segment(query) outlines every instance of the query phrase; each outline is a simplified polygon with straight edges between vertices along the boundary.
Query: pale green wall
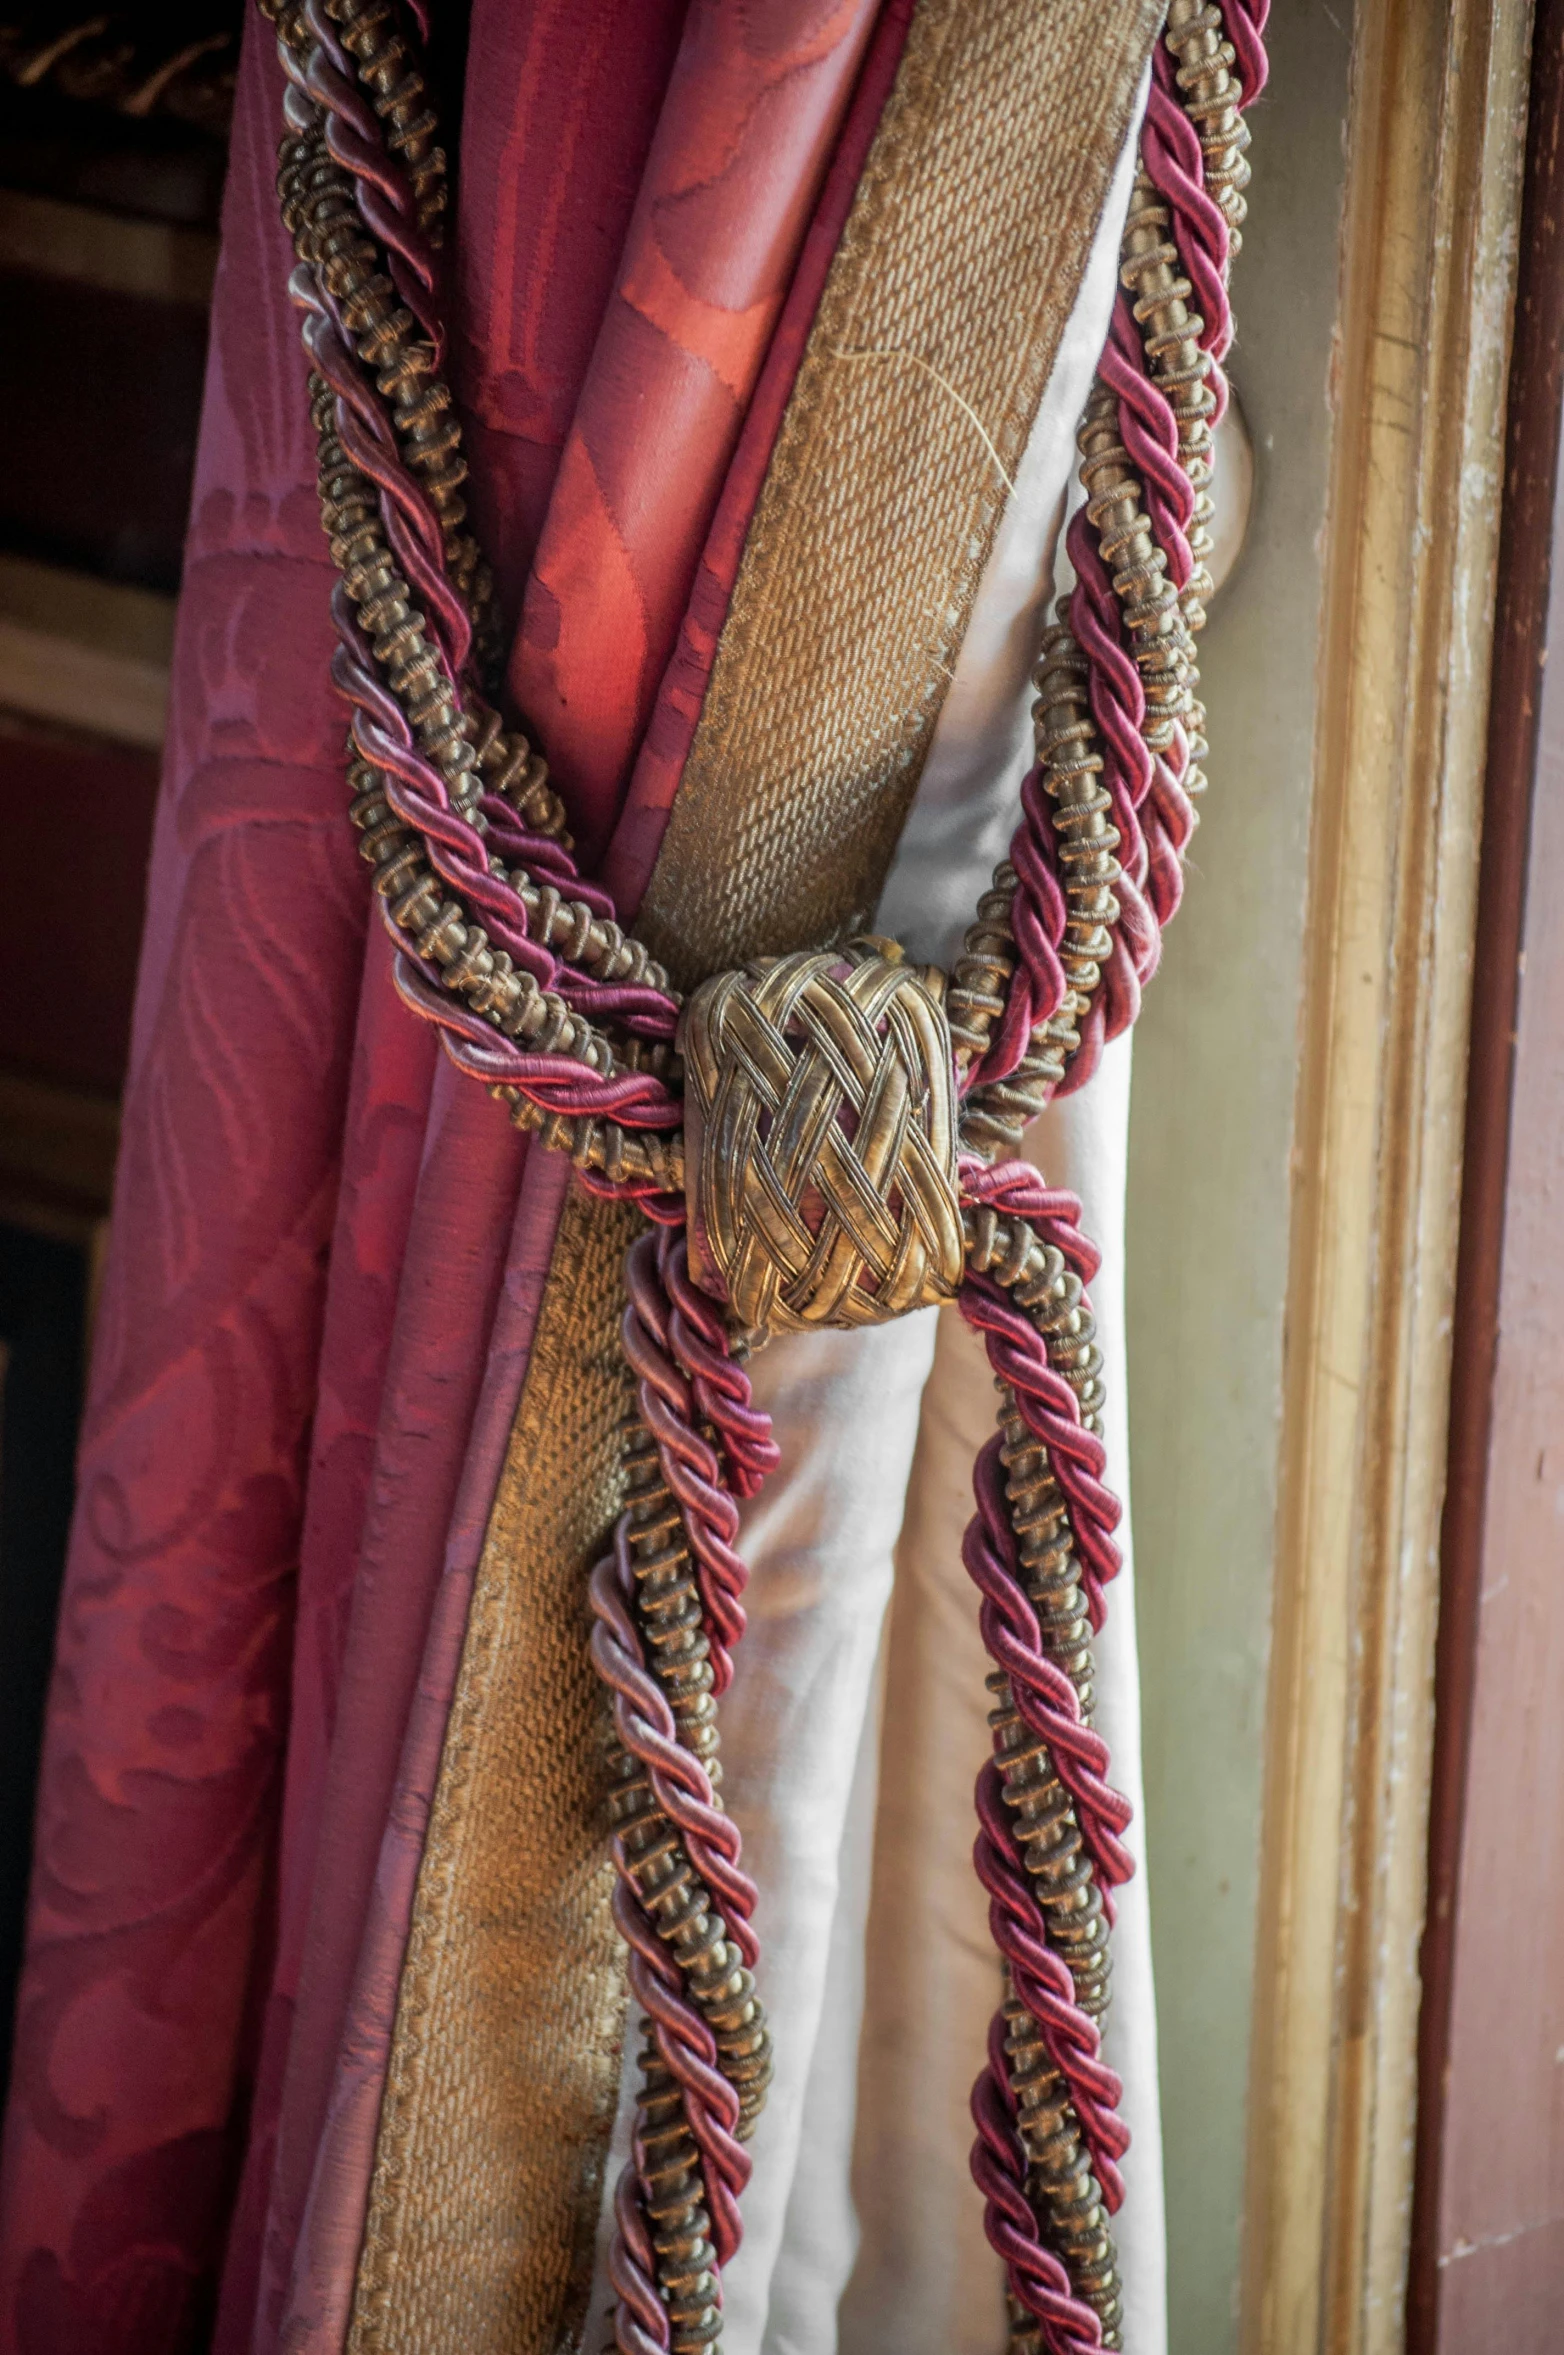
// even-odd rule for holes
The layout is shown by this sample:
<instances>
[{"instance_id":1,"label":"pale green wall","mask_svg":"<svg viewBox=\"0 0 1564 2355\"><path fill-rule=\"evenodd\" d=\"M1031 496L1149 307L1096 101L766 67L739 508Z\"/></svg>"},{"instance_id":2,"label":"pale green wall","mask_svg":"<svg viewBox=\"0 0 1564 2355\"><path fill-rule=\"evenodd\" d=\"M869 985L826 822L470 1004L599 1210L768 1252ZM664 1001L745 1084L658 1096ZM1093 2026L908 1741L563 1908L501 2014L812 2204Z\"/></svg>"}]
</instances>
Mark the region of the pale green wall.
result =
<instances>
[{"instance_id":1,"label":"pale green wall","mask_svg":"<svg viewBox=\"0 0 1564 2355\"><path fill-rule=\"evenodd\" d=\"M1327 389L1335 294L1351 0L1277 0L1270 23L1274 81L1253 119L1251 217L1234 282L1240 336L1232 366L1256 446L1256 498L1246 549L1214 609L1201 656L1211 716L1210 784L1181 909L1136 1033L1130 1161L1128 1266L1135 1543L1145 1699L1149 1842L1167 2171L1172 2355L1225 2355L1235 2339L1287 1236L1288 1184L1314 706L1319 560L1330 430Z\"/></svg>"}]
</instances>

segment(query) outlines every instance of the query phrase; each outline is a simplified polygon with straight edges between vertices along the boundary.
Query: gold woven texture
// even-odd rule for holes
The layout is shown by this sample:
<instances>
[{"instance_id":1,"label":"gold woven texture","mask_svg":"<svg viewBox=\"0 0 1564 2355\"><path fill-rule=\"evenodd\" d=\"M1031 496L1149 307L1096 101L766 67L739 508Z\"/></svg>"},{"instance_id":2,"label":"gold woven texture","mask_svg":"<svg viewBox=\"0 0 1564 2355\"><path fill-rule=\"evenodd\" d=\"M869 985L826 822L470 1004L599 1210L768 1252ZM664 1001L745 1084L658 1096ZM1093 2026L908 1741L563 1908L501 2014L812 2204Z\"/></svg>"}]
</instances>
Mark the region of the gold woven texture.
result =
<instances>
[{"instance_id":1,"label":"gold woven texture","mask_svg":"<svg viewBox=\"0 0 1564 2355\"><path fill-rule=\"evenodd\" d=\"M705 984L688 1003L681 1037L686 1073L686 1157L691 1265L698 1281L725 1295L739 1323L759 1330L874 1324L955 1295L963 1264L951 1048L941 1008L944 975L905 963L891 945L879 942L758 962Z\"/></svg>"},{"instance_id":2,"label":"gold woven texture","mask_svg":"<svg viewBox=\"0 0 1564 2355\"><path fill-rule=\"evenodd\" d=\"M610 1917L613 1877L604 1822L606 1710L590 1658L585 1573L623 1500L619 1434L634 1392L618 1343L623 1256L640 1223L633 1210L571 1191L562 1211L553 1264L570 1278L547 1286L473 1596L401 1985L347 2355L560 2355L576 2346L587 2297L619 2071L625 2000L623 1949Z\"/></svg>"},{"instance_id":3,"label":"gold woven texture","mask_svg":"<svg viewBox=\"0 0 1564 2355\"><path fill-rule=\"evenodd\" d=\"M636 930L683 989L755 956L838 942L868 927L965 635L972 599L1069 318L1144 64L1164 12L1161 0L918 0L900 67L830 274L757 506L699 726Z\"/></svg>"}]
</instances>

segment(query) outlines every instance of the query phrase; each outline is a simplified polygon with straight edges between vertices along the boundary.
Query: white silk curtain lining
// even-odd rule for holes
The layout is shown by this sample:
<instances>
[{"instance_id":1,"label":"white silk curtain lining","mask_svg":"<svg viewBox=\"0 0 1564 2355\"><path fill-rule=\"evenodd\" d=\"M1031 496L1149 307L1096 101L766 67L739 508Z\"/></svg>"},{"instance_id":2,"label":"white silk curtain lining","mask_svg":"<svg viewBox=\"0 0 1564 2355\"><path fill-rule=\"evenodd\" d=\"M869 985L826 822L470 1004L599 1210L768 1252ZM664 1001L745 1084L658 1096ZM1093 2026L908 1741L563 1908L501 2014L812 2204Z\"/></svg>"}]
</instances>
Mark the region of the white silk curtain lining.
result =
<instances>
[{"instance_id":1,"label":"white silk curtain lining","mask_svg":"<svg viewBox=\"0 0 1564 2355\"><path fill-rule=\"evenodd\" d=\"M776 2079L753 2141L743 2249L725 2276L725 2355L997 2355L1004 2343L1002 2285L967 2169L969 2094L1000 1985L983 1896L971 1871L973 1780L988 1747L986 1669L959 1541L971 1508L971 1461L992 1428L996 1400L980 1346L950 1310L863 1332L779 1338L754 1359L756 1400L772 1414L783 1467L745 1514L748 1628L723 1713L724 1790L758 1886L763 1990L776 2038ZM1140 110L996 541L877 921L918 956L948 963L1015 822L1018 788L1031 759L1028 679L1051 587L1056 522L1075 461L1074 432L1107 333ZM1119 2231L1132 2355L1164 2355L1164 2245L1149 1924L1143 1870L1121 1897L1109 2055L1124 2074L1133 2142ZM1048 1112L1031 1140L1047 1176L1083 1195L1086 1228L1107 1254L1092 1295L1107 1366L1109 1479L1128 1498L1122 1264L1130 1052L1122 1041L1084 1094ZM1110 1592L1109 1628L1100 1648L1098 1720L1114 1751L1115 1778L1141 1814L1137 1670L1126 1514L1124 1571ZM639 2040L630 2022L586 2349L603 2343L608 2196L628 2149Z\"/></svg>"}]
</instances>

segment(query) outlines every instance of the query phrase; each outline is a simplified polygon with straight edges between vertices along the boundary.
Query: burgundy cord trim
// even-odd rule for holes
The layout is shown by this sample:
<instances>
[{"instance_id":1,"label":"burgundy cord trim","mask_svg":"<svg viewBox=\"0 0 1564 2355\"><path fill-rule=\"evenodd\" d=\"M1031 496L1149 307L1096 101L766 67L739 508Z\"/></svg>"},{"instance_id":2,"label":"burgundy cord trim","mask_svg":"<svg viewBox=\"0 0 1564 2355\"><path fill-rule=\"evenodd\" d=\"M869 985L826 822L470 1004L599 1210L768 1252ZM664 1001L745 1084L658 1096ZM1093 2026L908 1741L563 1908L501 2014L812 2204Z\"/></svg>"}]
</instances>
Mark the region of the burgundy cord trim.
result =
<instances>
[{"instance_id":1,"label":"burgundy cord trim","mask_svg":"<svg viewBox=\"0 0 1564 2355\"><path fill-rule=\"evenodd\" d=\"M695 1566L716 1693L727 1687L744 1621L737 1499L753 1493L778 1456L718 1308L689 1278L681 1202L651 1184L582 1174L595 1192L639 1200L656 1227L630 1253L623 1346ZM422 840L433 868L520 970L589 1023L610 1020L645 1039L671 1039L679 1008L667 992L583 973L530 931L527 907L499 858L609 921L612 898L583 880L565 846L532 835L508 803L489 793L476 826L416 744L403 709L381 682L350 596L338 587L333 677L352 710L352 746L377 773L393 815ZM1182 890L1181 858L1194 825L1181 733L1165 758L1145 744L1145 695L1109 573L1084 513L1067 539L1077 578L1070 626L1083 652L1122 869L1111 949L1060 1092L1085 1084L1110 1040L1132 1022ZM1127 1802L1107 1782L1108 1754L1065 1671L1048 1657L1021 1573L999 1436L979 1454L963 1560L979 1591L983 1640L1070 1797L1105 1907L1130 1873ZM758 1956L740 1841L646 1660L627 1515L590 1580L593 1661L611 1694L615 1727L749 1966ZM1045 1920L1008 1817L997 1763L979 1776L976 1863L1011 1983L1066 2085L1108 2210L1123 2199L1120 2087ZM376 490L386 534L458 704L474 686L474 620L447 574L440 518L406 462L333 299L305 269L291 279L313 365L332 392L342 453ZM717 2267L740 2246L739 2195L750 2174L737 2093L616 1839L615 1916L630 1949L630 1982L698 2146ZM1103 1482L1104 1450L1038 1327L991 1277L968 1275L959 1302L1059 1485L1092 1628L1100 1628L1121 1509ZM666 1133L681 1125L681 1101L656 1074L525 1051L443 987L439 966L413 952L383 901L403 1001L435 1026L457 1066L547 1113ZM419 226L412 187L319 0L304 10L316 48L306 70L289 60L299 110L320 108L328 144L403 301L440 351L439 259ZM993 2243L1052 2355L1084 2355L1102 2344L1102 2324L1042 2240L1007 2072L1002 2014L973 2098L976 2174ZM1165 47L1158 44L1141 150L1144 169L1175 223L1220 415L1233 322L1227 298L1228 223L1203 186L1203 156ZM1037 771L1023 785L1013 924L1021 961L992 1047L965 1084L1003 1079L1064 1000L1066 905L1048 793ZM1151 375L1128 295L1120 292L1101 369L1175 589L1192 580L1194 500L1171 403ZM617 2191L610 2265L619 2346L631 2355L663 2355L670 2338L648 2220L653 2164L639 2144ZM960 1167L965 1201L1025 1222L1086 1283L1098 1259L1079 1231L1079 1204L1018 1164L995 1170L968 1156ZM1247 104L1264 86L1266 0L1223 0L1222 16Z\"/></svg>"}]
</instances>

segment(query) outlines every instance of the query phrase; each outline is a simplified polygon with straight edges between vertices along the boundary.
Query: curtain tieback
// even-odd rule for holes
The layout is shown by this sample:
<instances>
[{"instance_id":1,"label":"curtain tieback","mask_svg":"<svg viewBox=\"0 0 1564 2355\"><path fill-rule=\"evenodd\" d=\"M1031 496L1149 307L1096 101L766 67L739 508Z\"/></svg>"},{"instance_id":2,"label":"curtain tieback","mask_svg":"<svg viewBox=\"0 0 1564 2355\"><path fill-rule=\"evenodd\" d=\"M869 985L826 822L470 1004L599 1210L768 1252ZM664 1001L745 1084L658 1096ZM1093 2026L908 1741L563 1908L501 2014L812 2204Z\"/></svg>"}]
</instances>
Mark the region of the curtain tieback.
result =
<instances>
[{"instance_id":1,"label":"curtain tieback","mask_svg":"<svg viewBox=\"0 0 1564 2355\"><path fill-rule=\"evenodd\" d=\"M908 963L895 943L858 939L844 948L759 960L702 984L684 1011L679 1037L685 1065L685 1178L691 1274L726 1304L739 1327L759 1332L873 1324L955 1297L965 1262L957 1162L956 1086L942 972Z\"/></svg>"},{"instance_id":2,"label":"curtain tieback","mask_svg":"<svg viewBox=\"0 0 1564 2355\"><path fill-rule=\"evenodd\" d=\"M1021 822L948 981L874 938L757 962L704 983L686 1005L576 860L543 757L497 714L503 638L490 570L465 518L461 432L440 365L444 160L419 63L381 0L262 0L288 81L277 182L308 354L322 516L336 569L334 678L350 705L350 801L409 1006L439 1027L447 1053L604 1196L638 1201L654 1227L630 1248L622 1345L638 1387L621 1520L590 1581L593 1661L613 1697L615 1906L645 2037L633 2154L618 2187L609 2270L622 2355L714 2355L722 2330L721 2272L739 2248L748 2139L772 2070L740 1838L721 1801L716 1707L744 1624L738 1507L779 1459L743 1364L763 1332L865 1324L952 1297L983 1336L1000 1392L999 1429L978 1458L963 1561L980 1594L995 1747L979 1781L976 1855L1005 1981L974 2103L973 2170L1007 2274L1015 2355L1083 2355L1120 2344L1122 2306L1110 2219L1123 2197L1120 2084L1100 2051L1114 1891L1133 1868L1092 1707L1091 1643L1118 1560L1100 1427L1100 1363L1085 1286L1097 1269L1073 1200L1007 1154L1048 1099L1083 1083L1135 1013L1177 901L1206 748L1195 646L1208 589L1211 433L1226 400L1227 274L1245 212L1247 108L1265 83L1264 0L1171 0L1153 64L1112 328L1078 438L1085 499L1067 538L1077 582L1044 640Z\"/></svg>"}]
</instances>

